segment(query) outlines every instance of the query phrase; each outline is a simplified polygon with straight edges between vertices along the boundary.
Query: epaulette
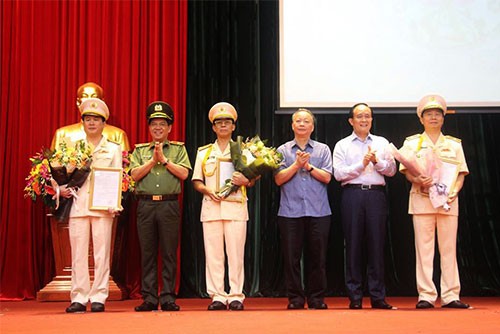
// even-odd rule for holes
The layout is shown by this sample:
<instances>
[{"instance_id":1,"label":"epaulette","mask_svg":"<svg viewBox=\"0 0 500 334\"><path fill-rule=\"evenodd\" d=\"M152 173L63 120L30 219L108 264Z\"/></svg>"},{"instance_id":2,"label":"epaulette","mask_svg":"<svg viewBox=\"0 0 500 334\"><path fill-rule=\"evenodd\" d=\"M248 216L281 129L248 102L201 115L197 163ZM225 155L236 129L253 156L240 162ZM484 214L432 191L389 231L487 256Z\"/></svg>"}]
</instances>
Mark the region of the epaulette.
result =
<instances>
[{"instance_id":1,"label":"epaulette","mask_svg":"<svg viewBox=\"0 0 500 334\"><path fill-rule=\"evenodd\" d=\"M421 134L417 134L413 135L408 137L407 136L405 140L410 140L419 139L421 136Z\"/></svg>"},{"instance_id":2,"label":"epaulette","mask_svg":"<svg viewBox=\"0 0 500 334\"><path fill-rule=\"evenodd\" d=\"M448 139L452 140L458 143L461 143L461 139L448 135L444 136Z\"/></svg>"},{"instance_id":3,"label":"epaulette","mask_svg":"<svg viewBox=\"0 0 500 334\"><path fill-rule=\"evenodd\" d=\"M198 148L198 151L201 151L210 147L212 144L208 144L204 146Z\"/></svg>"},{"instance_id":4,"label":"epaulette","mask_svg":"<svg viewBox=\"0 0 500 334\"><path fill-rule=\"evenodd\" d=\"M135 146L136 148L145 147L150 145L150 143L141 143L139 144L135 144Z\"/></svg>"},{"instance_id":5,"label":"epaulette","mask_svg":"<svg viewBox=\"0 0 500 334\"><path fill-rule=\"evenodd\" d=\"M121 145L119 142L112 140L108 138L107 137L107 141L114 144L119 145Z\"/></svg>"},{"instance_id":6,"label":"epaulette","mask_svg":"<svg viewBox=\"0 0 500 334\"><path fill-rule=\"evenodd\" d=\"M184 142L176 141L169 141L169 143L174 145L183 146L184 144Z\"/></svg>"}]
</instances>

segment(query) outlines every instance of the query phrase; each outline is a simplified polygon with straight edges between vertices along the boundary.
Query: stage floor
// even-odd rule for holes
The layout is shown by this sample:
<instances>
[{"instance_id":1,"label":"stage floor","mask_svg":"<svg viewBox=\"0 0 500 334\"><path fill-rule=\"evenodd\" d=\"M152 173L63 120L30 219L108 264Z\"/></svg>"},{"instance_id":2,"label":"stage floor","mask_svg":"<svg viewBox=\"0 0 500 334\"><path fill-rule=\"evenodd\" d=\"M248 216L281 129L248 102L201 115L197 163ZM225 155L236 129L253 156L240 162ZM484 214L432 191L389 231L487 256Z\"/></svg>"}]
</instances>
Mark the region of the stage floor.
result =
<instances>
[{"instance_id":1,"label":"stage floor","mask_svg":"<svg viewBox=\"0 0 500 334\"><path fill-rule=\"evenodd\" d=\"M245 311L207 311L209 299L177 299L181 308L181 312L135 312L133 307L140 304L141 300L131 300L108 302L104 313L65 314L65 310L69 303L63 302L40 302L34 301L0 302L0 333L118 333L122 334L131 333L275 333L394 333L402 334L415 333L500 333L500 297L479 298L475 297L465 297L461 300L472 305L474 309L468 310L443 309L438 306L433 310L415 310L416 297L396 297L386 299L398 310L376 310L369 308L369 299L365 300L365 308L361 310L349 310L347 298L326 298L329 310L286 310L287 300L283 298L248 298L245 302Z\"/></svg>"}]
</instances>

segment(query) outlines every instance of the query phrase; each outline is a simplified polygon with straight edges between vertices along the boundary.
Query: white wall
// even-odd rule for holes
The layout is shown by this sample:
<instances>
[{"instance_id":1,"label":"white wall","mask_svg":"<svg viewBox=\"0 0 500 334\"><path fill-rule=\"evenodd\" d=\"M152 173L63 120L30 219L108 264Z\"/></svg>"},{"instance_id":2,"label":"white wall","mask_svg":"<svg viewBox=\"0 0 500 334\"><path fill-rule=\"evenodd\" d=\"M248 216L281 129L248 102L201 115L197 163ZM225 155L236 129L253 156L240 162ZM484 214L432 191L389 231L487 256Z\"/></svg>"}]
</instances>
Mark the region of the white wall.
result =
<instances>
[{"instance_id":1,"label":"white wall","mask_svg":"<svg viewBox=\"0 0 500 334\"><path fill-rule=\"evenodd\" d=\"M421 96L430 93L438 93L444 96L450 106L500 106L500 0L284 0L280 0L280 107L347 107L359 102L366 102L375 107L411 107L416 105Z\"/></svg>"}]
</instances>

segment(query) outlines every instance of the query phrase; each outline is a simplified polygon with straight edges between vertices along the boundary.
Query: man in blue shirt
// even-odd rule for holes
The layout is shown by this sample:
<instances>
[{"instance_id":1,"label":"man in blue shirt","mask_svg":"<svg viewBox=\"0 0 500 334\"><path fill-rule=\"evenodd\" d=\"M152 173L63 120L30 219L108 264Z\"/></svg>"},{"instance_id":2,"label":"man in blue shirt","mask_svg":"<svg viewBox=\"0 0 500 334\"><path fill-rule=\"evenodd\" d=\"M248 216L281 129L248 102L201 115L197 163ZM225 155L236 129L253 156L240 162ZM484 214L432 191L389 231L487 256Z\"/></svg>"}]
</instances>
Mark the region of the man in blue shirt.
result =
<instances>
[{"instance_id":1,"label":"man in blue shirt","mask_svg":"<svg viewBox=\"0 0 500 334\"><path fill-rule=\"evenodd\" d=\"M278 223L280 231L285 267L285 279L289 301L288 309L303 309L307 298L308 309L327 309L328 305L324 301L324 297L327 286L325 263L331 215L327 192L327 184L331 181L332 169L332 160L329 147L310 138L314 128L315 118L311 111L304 109L298 109L292 116L292 129L294 133L294 139L280 146L278 150L284 157L283 164L275 175L275 183L281 187L280 207L278 214ZM302 287L300 263L303 251L305 267L305 292Z\"/></svg>"},{"instance_id":2,"label":"man in blue shirt","mask_svg":"<svg viewBox=\"0 0 500 334\"><path fill-rule=\"evenodd\" d=\"M341 212L346 248L346 286L350 301L349 309L362 309L363 288L362 279L364 267L363 254L367 255L367 269L368 289L371 299L371 308L384 309L394 309L385 300L384 265L384 248L386 228L387 210L384 176L393 176L397 169L392 155L387 152L388 141L384 138L370 133L373 116L371 108L367 104L359 103L352 107L349 114L349 122L353 128L353 133L336 144L333 153L334 178L343 185L341 204Z\"/></svg>"}]
</instances>

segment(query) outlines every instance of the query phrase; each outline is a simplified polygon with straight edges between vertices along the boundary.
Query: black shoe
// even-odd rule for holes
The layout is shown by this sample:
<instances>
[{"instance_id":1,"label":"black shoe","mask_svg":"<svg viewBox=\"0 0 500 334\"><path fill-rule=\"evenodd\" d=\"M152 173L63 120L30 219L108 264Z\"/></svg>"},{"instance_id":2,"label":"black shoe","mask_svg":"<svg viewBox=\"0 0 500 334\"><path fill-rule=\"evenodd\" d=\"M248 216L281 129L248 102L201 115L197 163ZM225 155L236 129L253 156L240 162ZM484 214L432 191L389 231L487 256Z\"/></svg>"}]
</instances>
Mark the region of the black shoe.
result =
<instances>
[{"instance_id":1,"label":"black shoe","mask_svg":"<svg viewBox=\"0 0 500 334\"><path fill-rule=\"evenodd\" d=\"M287 307L287 309L291 310L304 309L304 304L298 303L290 302Z\"/></svg>"},{"instance_id":2,"label":"black shoe","mask_svg":"<svg viewBox=\"0 0 500 334\"><path fill-rule=\"evenodd\" d=\"M161 310L164 311L179 311L180 309L180 307L174 302L168 302L161 304Z\"/></svg>"},{"instance_id":3,"label":"black shoe","mask_svg":"<svg viewBox=\"0 0 500 334\"><path fill-rule=\"evenodd\" d=\"M396 308L389 304L384 300L380 300L378 301L373 301L371 305L372 308L377 309L382 309L389 310L396 309Z\"/></svg>"},{"instance_id":4,"label":"black shoe","mask_svg":"<svg viewBox=\"0 0 500 334\"><path fill-rule=\"evenodd\" d=\"M308 305L308 309L328 309L328 305L326 303L322 302L317 302Z\"/></svg>"},{"instance_id":5,"label":"black shoe","mask_svg":"<svg viewBox=\"0 0 500 334\"><path fill-rule=\"evenodd\" d=\"M447 308L464 309L468 309L472 307L469 304L463 303L459 300L456 300L441 306L443 308Z\"/></svg>"},{"instance_id":6,"label":"black shoe","mask_svg":"<svg viewBox=\"0 0 500 334\"><path fill-rule=\"evenodd\" d=\"M349 305L349 309L362 309L362 302L360 301L351 301Z\"/></svg>"},{"instance_id":7,"label":"black shoe","mask_svg":"<svg viewBox=\"0 0 500 334\"><path fill-rule=\"evenodd\" d=\"M424 300L420 300L416 305L416 308L419 309L427 309L434 308L434 306L433 304L429 302Z\"/></svg>"},{"instance_id":8,"label":"black shoe","mask_svg":"<svg viewBox=\"0 0 500 334\"><path fill-rule=\"evenodd\" d=\"M86 306L82 304L77 302L73 302L70 306L66 308L66 313L82 313L86 311Z\"/></svg>"},{"instance_id":9,"label":"black shoe","mask_svg":"<svg viewBox=\"0 0 500 334\"><path fill-rule=\"evenodd\" d=\"M208 306L208 310L226 310L226 304L223 303L219 301L214 301Z\"/></svg>"},{"instance_id":10,"label":"black shoe","mask_svg":"<svg viewBox=\"0 0 500 334\"><path fill-rule=\"evenodd\" d=\"M135 307L135 311L137 312L141 312L154 311L158 309L157 305L154 304L146 301L145 301L140 305Z\"/></svg>"},{"instance_id":11,"label":"black shoe","mask_svg":"<svg viewBox=\"0 0 500 334\"><path fill-rule=\"evenodd\" d=\"M233 300L229 305L229 310L240 311L244 310L244 306L243 303L237 300Z\"/></svg>"},{"instance_id":12,"label":"black shoe","mask_svg":"<svg viewBox=\"0 0 500 334\"><path fill-rule=\"evenodd\" d=\"M105 311L105 307L103 303L96 302L92 302L91 305L91 312L103 312Z\"/></svg>"}]
</instances>

